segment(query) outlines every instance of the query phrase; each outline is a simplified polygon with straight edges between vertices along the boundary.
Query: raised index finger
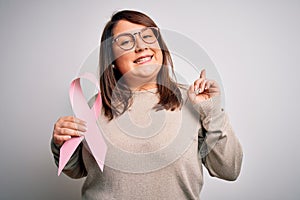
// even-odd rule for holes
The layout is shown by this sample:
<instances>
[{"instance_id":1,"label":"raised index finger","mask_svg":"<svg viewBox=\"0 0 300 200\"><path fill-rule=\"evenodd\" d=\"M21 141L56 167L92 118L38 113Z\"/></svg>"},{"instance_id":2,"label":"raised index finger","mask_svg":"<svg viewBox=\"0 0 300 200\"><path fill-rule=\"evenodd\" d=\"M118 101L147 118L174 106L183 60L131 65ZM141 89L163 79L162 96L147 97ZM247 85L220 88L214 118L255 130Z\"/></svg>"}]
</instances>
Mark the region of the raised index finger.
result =
<instances>
[{"instance_id":1,"label":"raised index finger","mask_svg":"<svg viewBox=\"0 0 300 200\"><path fill-rule=\"evenodd\" d=\"M200 78L206 79L206 70L204 68L202 71L201 69Z\"/></svg>"}]
</instances>

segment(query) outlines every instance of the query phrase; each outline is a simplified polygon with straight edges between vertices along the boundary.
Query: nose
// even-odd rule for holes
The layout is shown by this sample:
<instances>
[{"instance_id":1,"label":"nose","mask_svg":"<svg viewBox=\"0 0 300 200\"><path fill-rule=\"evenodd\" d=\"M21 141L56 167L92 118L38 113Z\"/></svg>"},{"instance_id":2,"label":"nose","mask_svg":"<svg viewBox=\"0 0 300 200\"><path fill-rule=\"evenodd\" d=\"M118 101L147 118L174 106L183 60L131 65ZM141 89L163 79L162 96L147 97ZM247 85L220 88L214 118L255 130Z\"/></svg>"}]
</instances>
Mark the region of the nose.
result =
<instances>
[{"instance_id":1,"label":"nose","mask_svg":"<svg viewBox=\"0 0 300 200\"><path fill-rule=\"evenodd\" d=\"M136 35L135 36L135 41L136 43L135 48L135 52L138 52L143 51L143 50L148 48L147 44L142 40L140 35L138 34Z\"/></svg>"}]
</instances>

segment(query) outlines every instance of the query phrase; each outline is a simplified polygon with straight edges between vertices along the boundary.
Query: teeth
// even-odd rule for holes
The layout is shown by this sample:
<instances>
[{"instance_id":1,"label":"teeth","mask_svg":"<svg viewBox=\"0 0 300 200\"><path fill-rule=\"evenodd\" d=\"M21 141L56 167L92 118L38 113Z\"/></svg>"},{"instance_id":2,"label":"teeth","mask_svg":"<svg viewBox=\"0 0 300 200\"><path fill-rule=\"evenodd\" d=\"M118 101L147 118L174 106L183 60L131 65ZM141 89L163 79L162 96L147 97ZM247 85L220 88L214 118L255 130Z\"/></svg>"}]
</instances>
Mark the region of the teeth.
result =
<instances>
[{"instance_id":1,"label":"teeth","mask_svg":"<svg viewBox=\"0 0 300 200\"><path fill-rule=\"evenodd\" d=\"M143 57L145 58L141 58L135 61L135 62L139 64L140 63L141 63L151 60L151 57Z\"/></svg>"}]
</instances>

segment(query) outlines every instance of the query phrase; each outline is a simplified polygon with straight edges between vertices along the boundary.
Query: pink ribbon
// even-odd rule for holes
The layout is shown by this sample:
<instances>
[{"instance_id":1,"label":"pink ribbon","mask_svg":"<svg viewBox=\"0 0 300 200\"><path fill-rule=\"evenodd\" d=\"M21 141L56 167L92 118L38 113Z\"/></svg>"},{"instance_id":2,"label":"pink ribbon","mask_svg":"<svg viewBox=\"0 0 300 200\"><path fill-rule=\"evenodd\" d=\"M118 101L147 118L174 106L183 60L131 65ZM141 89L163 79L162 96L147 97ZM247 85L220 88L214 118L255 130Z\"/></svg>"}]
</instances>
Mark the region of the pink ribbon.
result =
<instances>
[{"instance_id":1,"label":"pink ribbon","mask_svg":"<svg viewBox=\"0 0 300 200\"><path fill-rule=\"evenodd\" d=\"M87 130L84 136L74 137L64 143L60 149L60 154L58 172L59 176L65 166L80 143L85 138L90 150L98 165L102 172L103 171L105 158L107 150L107 146L103 138L99 128L97 124L97 119L100 113L101 109L101 98L99 85L97 80L93 74L88 73L84 73L73 80L70 86L69 94L72 108L74 112L76 117L85 120L87 123ZM93 83L97 88L98 94L91 110L83 94L82 89L80 83L80 79L86 79Z\"/></svg>"}]
</instances>

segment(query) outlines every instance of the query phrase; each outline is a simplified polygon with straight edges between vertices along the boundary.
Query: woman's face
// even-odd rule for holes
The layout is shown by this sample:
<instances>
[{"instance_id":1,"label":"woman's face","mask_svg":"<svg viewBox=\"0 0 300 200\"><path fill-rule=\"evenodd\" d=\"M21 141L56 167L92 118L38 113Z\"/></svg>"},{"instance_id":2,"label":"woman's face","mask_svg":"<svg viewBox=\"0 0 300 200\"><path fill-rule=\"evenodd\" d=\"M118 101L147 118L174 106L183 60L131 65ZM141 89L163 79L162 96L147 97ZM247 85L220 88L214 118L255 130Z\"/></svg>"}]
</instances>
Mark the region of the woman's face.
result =
<instances>
[{"instance_id":1,"label":"woman's face","mask_svg":"<svg viewBox=\"0 0 300 200\"><path fill-rule=\"evenodd\" d=\"M140 38L139 34L134 34L135 40L135 44L133 48L129 50L124 50L117 45L115 41L113 44L113 51L115 58L115 67L122 73L123 77L126 82L130 87L134 87L135 89L140 88L146 89L156 87L156 78L159 71L162 65L163 56L158 41L151 44L146 43ZM119 34L126 33L135 33L146 27L146 26L129 22L124 20L120 20L114 28L113 31L113 38L116 38Z\"/></svg>"}]
</instances>

